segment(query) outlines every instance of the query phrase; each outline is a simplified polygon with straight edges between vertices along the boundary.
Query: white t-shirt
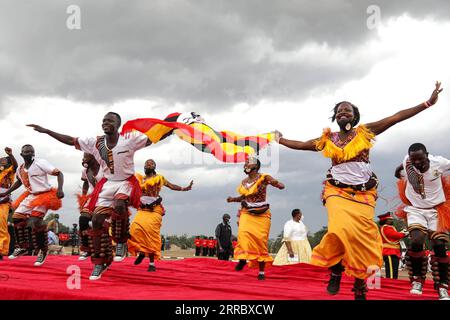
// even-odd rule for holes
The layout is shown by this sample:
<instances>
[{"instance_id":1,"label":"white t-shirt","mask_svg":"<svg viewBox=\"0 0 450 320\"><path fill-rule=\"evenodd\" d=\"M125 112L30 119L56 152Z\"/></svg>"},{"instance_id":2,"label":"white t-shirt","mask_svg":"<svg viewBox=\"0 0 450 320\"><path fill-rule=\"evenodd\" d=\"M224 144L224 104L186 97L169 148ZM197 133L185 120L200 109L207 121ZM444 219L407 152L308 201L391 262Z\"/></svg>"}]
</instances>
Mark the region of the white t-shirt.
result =
<instances>
[{"instance_id":1,"label":"white t-shirt","mask_svg":"<svg viewBox=\"0 0 450 320\"><path fill-rule=\"evenodd\" d=\"M372 175L372 170L370 164L365 162L348 162L336 165L331 168L331 173L334 179L346 184L351 185L357 185L365 183L369 180Z\"/></svg>"},{"instance_id":2,"label":"white t-shirt","mask_svg":"<svg viewBox=\"0 0 450 320\"><path fill-rule=\"evenodd\" d=\"M97 147L97 137L76 138L79 146L82 151L93 155L103 170L103 175L106 179L114 181L123 181L127 179L135 173L134 166L134 154L136 151L146 147L148 139L144 134L136 132L125 136L120 135L116 146L112 150L106 149L106 151L112 151L112 165L114 172L112 173L106 161L101 157L99 149Z\"/></svg>"},{"instance_id":3,"label":"white t-shirt","mask_svg":"<svg viewBox=\"0 0 450 320\"><path fill-rule=\"evenodd\" d=\"M35 158L30 168L26 169L24 164L21 165L16 174L17 179L19 179L28 191L33 194L48 191L52 188L48 181L48 175L56 175L59 170L47 161L47 160Z\"/></svg>"},{"instance_id":4,"label":"white t-shirt","mask_svg":"<svg viewBox=\"0 0 450 320\"><path fill-rule=\"evenodd\" d=\"M421 195L415 192L408 180L405 193L408 199L414 207L425 209L428 208L432 208L446 201L441 179L444 172L450 170L450 160L447 159L440 156L435 156L429 155L428 157L430 161L430 168L424 173L420 173L415 167L416 172L423 175L424 183L425 199L422 199ZM406 168L406 162L409 157L406 155L403 161L403 167Z\"/></svg>"},{"instance_id":5,"label":"white t-shirt","mask_svg":"<svg viewBox=\"0 0 450 320\"><path fill-rule=\"evenodd\" d=\"M306 227L302 221L298 222L295 222L294 220L290 220L285 223L284 228L284 232L283 234L284 238L294 241L299 240L306 240L307 238L307 233L308 231Z\"/></svg>"},{"instance_id":6,"label":"white t-shirt","mask_svg":"<svg viewBox=\"0 0 450 320\"><path fill-rule=\"evenodd\" d=\"M84 180L88 181L89 187L89 188L88 192L93 190L95 188L94 186L88 178L87 173L87 168L83 168L82 173L81 179L84 181ZM103 178L103 169L100 167L98 172L96 176L94 177L97 183Z\"/></svg>"}]
</instances>

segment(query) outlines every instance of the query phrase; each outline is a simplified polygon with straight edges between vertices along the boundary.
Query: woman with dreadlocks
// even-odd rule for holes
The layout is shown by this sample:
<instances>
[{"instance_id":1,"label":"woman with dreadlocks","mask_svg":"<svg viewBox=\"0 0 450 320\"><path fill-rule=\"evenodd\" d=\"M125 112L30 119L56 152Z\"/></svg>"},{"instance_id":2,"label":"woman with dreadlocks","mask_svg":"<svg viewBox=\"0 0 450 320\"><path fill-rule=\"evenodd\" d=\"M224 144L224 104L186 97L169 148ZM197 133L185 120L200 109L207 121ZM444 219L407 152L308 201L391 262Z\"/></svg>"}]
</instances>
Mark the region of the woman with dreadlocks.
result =
<instances>
[{"instance_id":1,"label":"woman with dreadlocks","mask_svg":"<svg viewBox=\"0 0 450 320\"><path fill-rule=\"evenodd\" d=\"M365 279L371 275L371 270L382 267L382 241L376 225L373 220L377 196L378 179L371 169L369 158L369 151L373 144L374 138L396 124L412 117L425 110L436 103L441 90L440 83L436 82L434 90L428 100L414 107L400 111L393 115L376 122L358 125L360 118L359 109L350 102L344 101L335 105L333 112L332 121L336 121L340 129L340 132L333 132L328 128L324 130L323 135L319 138L304 142L285 139L278 131L276 138L279 143L289 148L299 150L320 151L332 161L332 166L328 171L322 194L323 203L328 212L328 231L319 245L314 248L311 263L319 266L328 267L331 272L327 290L332 295L339 293L342 271L355 278L353 291L357 300L365 300L367 289Z\"/></svg>"}]
</instances>

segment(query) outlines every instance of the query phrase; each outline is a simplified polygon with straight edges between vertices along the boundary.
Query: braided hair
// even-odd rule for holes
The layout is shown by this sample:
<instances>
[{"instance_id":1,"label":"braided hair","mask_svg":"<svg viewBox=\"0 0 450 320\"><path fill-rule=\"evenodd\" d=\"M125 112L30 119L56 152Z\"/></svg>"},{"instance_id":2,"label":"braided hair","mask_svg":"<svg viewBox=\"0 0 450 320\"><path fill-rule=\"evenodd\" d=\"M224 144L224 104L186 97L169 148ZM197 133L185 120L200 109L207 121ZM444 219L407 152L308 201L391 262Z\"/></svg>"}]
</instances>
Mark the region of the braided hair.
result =
<instances>
[{"instance_id":1,"label":"braided hair","mask_svg":"<svg viewBox=\"0 0 450 320\"><path fill-rule=\"evenodd\" d=\"M342 101L338 103L337 103L334 108L333 110L333 114L331 118L331 119L333 123L336 119L337 110L341 104L346 103L350 105L352 107L354 115L354 119L352 123L351 123L354 128L359 122L360 120L360 113L358 107L351 103L347 101Z\"/></svg>"}]
</instances>

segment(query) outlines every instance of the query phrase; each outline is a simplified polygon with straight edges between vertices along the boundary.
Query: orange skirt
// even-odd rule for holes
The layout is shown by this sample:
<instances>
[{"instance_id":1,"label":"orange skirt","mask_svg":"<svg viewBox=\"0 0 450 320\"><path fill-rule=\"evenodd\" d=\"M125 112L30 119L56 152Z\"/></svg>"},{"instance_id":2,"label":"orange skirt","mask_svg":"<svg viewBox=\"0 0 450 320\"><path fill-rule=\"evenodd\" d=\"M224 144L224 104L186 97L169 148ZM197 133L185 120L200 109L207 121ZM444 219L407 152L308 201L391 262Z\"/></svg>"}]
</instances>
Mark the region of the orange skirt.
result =
<instances>
[{"instance_id":1,"label":"orange skirt","mask_svg":"<svg viewBox=\"0 0 450 320\"><path fill-rule=\"evenodd\" d=\"M138 210L135 218L130 227L130 238L128 241L129 252L133 255L137 255L139 252L147 254L154 254L155 260L159 260L161 256L161 238L160 231L162 224L162 215L164 214L164 210L162 206L158 205L152 211Z\"/></svg>"},{"instance_id":2,"label":"orange skirt","mask_svg":"<svg viewBox=\"0 0 450 320\"><path fill-rule=\"evenodd\" d=\"M57 190L52 188L51 190L35 195L35 199L30 203L30 207L37 207L41 206L45 207L49 210L55 210L53 211L59 210L62 206L62 201L56 196ZM26 191L18 197L19 198L14 201L12 206L15 210L20 206L21 202L30 195L30 192Z\"/></svg>"},{"instance_id":3,"label":"orange skirt","mask_svg":"<svg viewBox=\"0 0 450 320\"><path fill-rule=\"evenodd\" d=\"M375 212L374 207L376 199L376 190L371 190L364 192L356 192L351 189L339 189L327 183L324 192L324 196L325 205L328 211L328 231L323 238L319 245L314 248L312 255L311 264L324 267L331 267L342 261L347 275L362 279L369 278L374 270L379 270L383 264L382 255L382 240L377 226L373 219Z\"/></svg>"},{"instance_id":4,"label":"orange skirt","mask_svg":"<svg viewBox=\"0 0 450 320\"><path fill-rule=\"evenodd\" d=\"M241 209L240 213L237 245L234 250L234 259L239 260L249 260L249 267L254 268L258 267L259 262L264 262L268 266L272 265L274 259L269 255L268 248L268 242L271 223L271 214L269 209L265 214L257 215L251 214L245 209Z\"/></svg>"}]
</instances>

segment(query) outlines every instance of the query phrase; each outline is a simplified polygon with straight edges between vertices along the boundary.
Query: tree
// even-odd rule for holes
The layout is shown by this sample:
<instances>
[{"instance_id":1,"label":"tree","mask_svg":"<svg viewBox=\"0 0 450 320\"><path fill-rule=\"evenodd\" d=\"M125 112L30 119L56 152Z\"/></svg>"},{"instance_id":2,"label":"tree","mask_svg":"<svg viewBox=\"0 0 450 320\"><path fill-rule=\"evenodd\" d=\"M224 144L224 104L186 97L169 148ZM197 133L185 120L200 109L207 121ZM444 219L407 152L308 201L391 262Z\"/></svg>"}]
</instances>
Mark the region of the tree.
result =
<instances>
[{"instance_id":1,"label":"tree","mask_svg":"<svg viewBox=\"0 0 450 320\"><path fill-rule=\"evenodd\" d=\"M311 235L308 235L308 239L312 248L313 248L319 244L323 237L328 231L328 230L327 226L323 226L322 229Z\"/></svg>"},{"instance_id":2,"label":"tree","mask_svg":"<svg viewBox=\"0 0 450 320\"><path fill-rule=\"evenodd\" d=\"M277 253L281 247L282 246L283 232L281 232L277 237L276 239L269 239L268 244L270 254L271 253Z\"/></svg>"}]
</instances>

